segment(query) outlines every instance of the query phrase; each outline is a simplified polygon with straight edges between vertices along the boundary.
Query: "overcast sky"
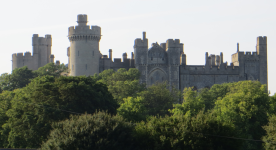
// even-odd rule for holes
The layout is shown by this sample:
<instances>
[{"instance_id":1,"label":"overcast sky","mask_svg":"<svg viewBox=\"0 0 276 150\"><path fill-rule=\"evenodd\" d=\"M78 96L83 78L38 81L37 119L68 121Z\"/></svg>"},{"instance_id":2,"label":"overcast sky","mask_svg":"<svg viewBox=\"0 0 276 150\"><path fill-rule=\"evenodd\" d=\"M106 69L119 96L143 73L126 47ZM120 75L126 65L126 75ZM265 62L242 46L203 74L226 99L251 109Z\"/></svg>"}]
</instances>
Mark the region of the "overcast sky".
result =
<instances>
[{"instance_id":1,"label":"overcast sky","mask_svg":"<svg viewBox=\"0 0 276 150\"><path fill-rule=\"evenodd\" d=\"M11 1L3 1L0 6L0 17L1 21L0 36L1 55L0 64L0 73L11 72L12 67L11 58L13 53L32 51L32 34L38 34L43 37L47 34L52 34L52 52L55 56L55 60L59 60L67 65L68 61L66 49L70 44L67 37L68 33L68 27L76 25L77 14L88 14L88 25L97 25L101 27L103 36L100 42L100 50L103 55L108 54L108 49L113 49L113 58L122 58L122 53L127 52L129 58L132 51L135 38L141 38L143 30L147 32L147 37L149 40L149 46L155 42L161 43L169 39L179 39L184 45L184 52L187 56L187 65L205 65L205 52L218 55L222 51L224 54L224 61L231 62L231 55L236 52L236 43L240 42L240 51L255 51L256 39L259 36L268 36L268 81L269 89L273 95L276 91L276 73L275 69L276 59L276 15L276 0L232 0L230 1L218 0L118 0L46 0L15 0Z\"/></svg>"}]
</instances>

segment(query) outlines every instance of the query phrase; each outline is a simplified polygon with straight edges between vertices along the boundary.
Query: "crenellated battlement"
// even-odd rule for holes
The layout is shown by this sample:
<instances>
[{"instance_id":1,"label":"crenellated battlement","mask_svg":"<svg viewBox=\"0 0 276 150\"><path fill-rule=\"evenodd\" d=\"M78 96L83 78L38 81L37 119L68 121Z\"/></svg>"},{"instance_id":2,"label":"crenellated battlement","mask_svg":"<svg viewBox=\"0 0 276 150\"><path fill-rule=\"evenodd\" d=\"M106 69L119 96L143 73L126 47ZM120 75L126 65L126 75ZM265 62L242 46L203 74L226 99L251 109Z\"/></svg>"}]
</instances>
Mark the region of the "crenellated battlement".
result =
<instances>
[{"instance_id":1,"label":"crenellated battlement","mask_svg":"<svg viewBox=\"0 0 276 150\"><path fill-rule=\"evenodd\" d=\"M260 36L258 37L257 38L257 45L266 45L267 43L267 37L265 36Z\"/></svg>"},{"instance_id":2,"label":"crenellated battlement","mask_svg":"<svg viewBox=\"0 0 276 150\"><path fill-rule=\"evenodd\" d=\"M52 39L51 35L45 35L45 37L39 37L39 35L37 34L33 34L32 40L32 44L33 46L42 45L52 46Z\"/></svg>"},{"instance_id":3,"label":"crenellated battlement","mask_svg":"<svg viewBox=\"0 0 276 150\"><path fill-rule=\"evenodd\" d=\"M91 26L91 29L90 26L72 26L68 28L68 36L79 35L96 35L101 36L101 28L98 26Z\"/></svg>"},{"instance_id":4,"label":"crenellated battlement","mask_svg":"<svg viewBox=\"0 0 276 150\"><path fill-rule=\"evenodd\" d=\"M140 46L138 47L147 47L148 45L148 39L146 39L142 40L141 38L137 38L136 40L135 38L134 47Z\"/></svg>"},{"instance_id":5,"label":"crenellated battlement","mask_svg":"<svg viewBox=\"0 0 276 150\"><path fill-rule=\"evenodd\" d=\"M168 39L166 42L166 49L171 48L181 48L182 47L183 49L183 44L182 42L181 44L179 39L172 40L174 39Z\"/></svg>"},{"instance_id":6,"label":"crenellated battlement","mask_svg":"<svg viewBox=\"0 0 276 150\"><path fill-rule=\"evenodd\" d=\"M143 32L143 39L139 38L136 38L134 42L134 48L137 47L142 47L147 48L148 46L148 39L146 37L146 32Z\"/></svg>"},{"instance_id":7,"label":"crenellated battlement","mask_svg":"<svg viewBox=\"0 0 276 150\"><path fill-rule=\"evenodd\" d=\"M90 26L86 25L88 21L87 20L87 15L81 14L77 16L78 22L77 20L78 24L77 26L72 26L68 28L68 38L70 41L85 40L95 40L99 41L101 38L101 28L98 26L91 26L91 29Z\"/></svg>"},{"instance_id":8,"label":"crenellated battlement","mask_svg":"<svg viewBox=\"0 0 276 150\"><path fill-rule=\"evenodd\" d=\"M183 67L183 70L186 70L190 72L188 73L195 74L231 74L236 73L237 75L239 71L239 67L238 66L234 66L232 63L229 65L226 63L222 63L224 64L221 64L217 66L208 66L194 65L190 65Z\"/></svg>"},{"instance_id":9,"label":"crenellated battlement","mask_svg":"<svg viewBox=\"0 0 276 150\"><path fill-rule=\"evenodd\" d=\"M27 57L31 57L31 55L32 57L31 52L25 52L23 56L23 53L13 53L12 56L13 58L20 57L20 58Z\"/></svg>"}]
</instances>

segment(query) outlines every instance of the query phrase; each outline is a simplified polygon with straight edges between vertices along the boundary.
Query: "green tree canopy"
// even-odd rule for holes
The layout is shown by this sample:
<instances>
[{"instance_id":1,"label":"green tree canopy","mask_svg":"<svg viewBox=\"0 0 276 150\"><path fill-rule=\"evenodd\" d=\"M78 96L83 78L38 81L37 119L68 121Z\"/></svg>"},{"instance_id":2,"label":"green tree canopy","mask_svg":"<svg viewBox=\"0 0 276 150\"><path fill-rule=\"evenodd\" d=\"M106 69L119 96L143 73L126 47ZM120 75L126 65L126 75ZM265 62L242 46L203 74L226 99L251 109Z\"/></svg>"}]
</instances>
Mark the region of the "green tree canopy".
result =
<instances>
[{"instance_id":1,"label":"green tree canopy","mask_svg":"<svg viewBox=\"0 0 276 150\"><path fill-rule=\"evenodd\" d=\"M25 66L21 68L17 68L12 71L12 74L2 74L0 78L1 80L0 85L2 90L13 91L15 89L21 88L26 86L26 85L30 83L30 80L36 77L36 74L31 71L33 70L30 70Z\"/></svg>"},{"instance_id":2,"label":"green tree canopy","mask_svg":"<svg viewBox=\"0 0 276 150\"><path fill-rule=\"evenodd\" d=\"M19 148L35 148L39 147L42 141L46 140L49 133L52 128L51 123L69 118L70 113L86 113L91 114L98 110L105 110L112 114L116 114L116 110L119 105L113 99L111 94L108 91L105 85L98 83L90 77L86 77L82 76L78 77L64 77L56 78L52 76L41 76L33 79L31 83L17 92L11 102L11 107L6 113L9 118L6 124L3 125L3 133L8 134L8 147Z\"/></svg>"},{"instance_id":3,"label":"green tree canopy","mask_svg":"<svg viewBox=\"0 0 276 150\"><path fill-rule=\"evenodd\" d=\"M108 91L113 95L114 99L118 101L118 103L122 103L124 98L131 97L136 97L138 92L142 91L145 89L145 85L139 83L139 80L140 74L138 70L139 69L131 68L128 70L121 68L116 72L111 69L107 70L105 70L101 73L99 75L95 75L94 78L98 80L98 82L100 82L106 84L108 88Z\"/></svg>"},{"instance_id":4,"label":"green tree canopy","mask_svg":"<svg viewBox=\"0 0 276 150\"><path fill-rule=\"evenodd\" d=\"M188 117L180 115L171 117L167 116L163 118L157 117L152 117L147 120L147 122L142 122L136 125L135 129L137 129L135 133L137 141L139 141L139 147L146 150L178 150L182 149L211 150L236 150L241 149L242 141L234 139L222 137L235 137L236 133L235 128L229 124L223 124L216 120L215 114L210 114L212 113L205 114L201 111L194 117Z\"/></svg>"},{"instance_id":5,"label":"green tree canopy","mask_svg":"<svg viewBox=\"0 0 276 150\"><path fill-rule=\"evenodd\" d=\"M144 98L143 98L139 96L139 97L134 98L132 97L125 98L124 97L123 102L117 110L117 114L121 116L122 116L129 121L132 121L137 122L142 120L146 120L146 119L149 115L148 111L149 111L146 107Z\"/></svg>"},{"instance_id":6,"label":"green tree canopy","mask_svg":"<svg viewBox=\"0 0 276 150\"><path fill-rule=\"evenodd\" d=\"M119 150L133 150L137 149L132 135L133 125L130 123L125 122L123 118L119 116L112 116L104 112L99 112L92 115L88 114L77 116L71 116L70 119L59 122L53 124L53 128L47 141L41 145L41 150L45 150L54 149L56 150L61 149L68 150L85 149L89 149L106 150L110 149Z\"/></svg>"},{"instance_id":7,"label":"green tree canopy","mask_svg":"<svg viewBox=\"0 0 276 150\"><path fill-rule=\"evenodd\" d=\"M63 64L57 65L53 63L49 63L44 66L37 69L39 70L33 71L39 76L50 75L55 77L59 77L60 76L62 72L66 72L67 71L67 67Z\"/></svg>"},{"instance_id":8,"label":"green tree canopy","mask_svg":"<svg viewBox=\"0 0 276 150\"><path fill-rule=\"evenodd\" d=\"M238 131L238 132L242 133L241 135L243 138L250 139L260 140L262 136L266 135L265 134L265 130L261 127L268 123L268 115L267 115L269 108L269 97L267 91L266 85L262 85L259 81L241 81L239 82L229 83L225 84L228 86L228 90L227 94L223 97L216 101L214 109L218 115L217 119L222 122L227 123L232 123ZM262 143L253 141L246 141L244 145L244 149L257 150L262 149Z\"/></svg>"},{"instance_id":9,"label":"green tree canopy","mask_svg":"<svg viewBox=\"0 0 276 150\"><path fill-rule=\"evenodd\" d=\"M263 136L262 140L265 142L264 147L267 150L275 150L276 148L276 115L273 115L269 117L269 120L268 125L264 126L263 128L265 129L266 133L267 134Z\"/></svg>"},{"instance_id":10,"label":"green tree canopy","mask_svg":"<svg viewBox=\"0 0 276 150\"><path fill-rule=\"evenodd\" d=\"M6 123L7 123L7 122L9 118L6 113L11 107L11 101L13 98L16 92L18 92L20 89L13 91L2 91L4 92L0 94L0 135L1 133L0 140L0 147L6 147L8 145L7 138L8 138L7 134L8 134L6 129L6 134L4 131L2 126Z\"/></svg>"},{"instance_id":11,"label":"green tree canopy","mask_svg":"<svg viewBox=\"0 0 276 150\"><path fill-rule=\"evenodd\" d=\"M148 116L163 116L168 115L170 114L168 110L172 108L174 103L175 103L179 102L180 96L180 91L174 88L169 89L168 85L164 82L165 83L158 83L153 85L149 87L143 91L137 93L137 97L132 97L124 98L123 101L118 109L118 114L121 115L130 121L139 121L143 120L145 121Z\"/></svg>"}]
</instances>

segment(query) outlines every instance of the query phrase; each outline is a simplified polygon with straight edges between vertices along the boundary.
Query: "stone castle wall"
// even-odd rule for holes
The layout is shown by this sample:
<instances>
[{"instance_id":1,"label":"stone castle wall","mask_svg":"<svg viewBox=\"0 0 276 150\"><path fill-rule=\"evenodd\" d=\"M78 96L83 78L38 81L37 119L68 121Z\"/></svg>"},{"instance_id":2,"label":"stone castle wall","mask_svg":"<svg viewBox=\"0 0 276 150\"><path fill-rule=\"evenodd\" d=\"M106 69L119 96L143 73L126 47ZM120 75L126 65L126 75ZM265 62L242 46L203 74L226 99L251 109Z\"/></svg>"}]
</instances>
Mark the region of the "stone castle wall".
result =
<instances>
[{"instance_id":1,"label":"stone castle wall","mask_svg":"<svg viewBox=\"0 0 276 150\"><path fill-rule=\"evenodd\" d=\"M32 54L29 52L22 53L16 53L12 54L12 70L16 69L14 68L19 68L25 66L32 70L37 70L38 68L43 66L47 64L47 63L54 62L54 55L51 54L52 39L51 35L45 35L45 37L39 37L39 35L37 34L33 34L32 41L33 50Z\"/></svg>"},{"instance_id":2,"label":"stone castle wall","mask_svg":"<svg viewBox=\"0 0 276 150\"><path fill-rule=\"evenodd\" d=\"M229 66L228 63L223 61L223 52L218 55L205 53L205 65L186 65L186 55L184 52L184 44L178 39L169 39L163 44L153 43L149 49L148 44L148 40L146 37L146 32L143 32L143 36L134 40L134 52L131 53L131 58L127 58L127 53L123 53L122 58L112 58L112 49L109 49L109 55L102 55L99 49L99 44L101 37L101 28L98 26L87 26L87 15L82 14L77 16L78 25L69 27L68 32L68 38L70 42L70 46L67 50L69 75L74 76L85 75L87 76L96 74L108 69L117 70L121 68L129 69L130 68L136 68L141 72L140 83L144 83L149 86L157 82L162 82L167 81L170 85L182 90L186 87L193 87L197 89L206 87L210 87L214 84L219 84L227 82L233 82L245 80L258 80L263 84L267 84L267 37L257 37L256 52L243 52L239 51L239 45L237 45L237 52L232 55L232 61ZM35 70L44 65L50 62L54 62L54 57L51 53L52 39L51 35L47 35L44 37L39 37L36 33L33 36L33 56L30 52L13 54L12 57L13 65L13 69L20 67L27 66L31 69Z\"/></svg>"},{"instance_id":3,"label":"stone castle wall","mask_svg":"<svg viewBox=\"0 0 276 150\"><path fill-rule=\"evenodd\" d=\"M144 31L142 38L135 39L134 44L134 53L131 54L131 59L127 58L127 53L123 54L122 58L112 58L112 49L109 50L109 56L101 54L98 48L100 36L100 27L96 27L96 29L92 30L86 24L87 20L87 16L79 15L78 17L81 21L79 26L69 28L69 38L71 43L71 47L68 50L69 63L71 67L71 75L92 75L99 73L107 69L117 70L120 68L137 68L141 73L140 82L146 84L149 86L157 82L167 81L171 85L182 90L186 87L193 87L197 89L206 87L210 87L214 84L219 84L227 82L233 82L245 80L258 80L263 84L267 84L267 56L266 37L258 37L257 40L256 52L239 52L239 46L237 46L237 53L232 55L232 61L229 66L228 63L223 61L223 52L219 55L209 54L206 51L205 58L206 58L205 65L186 65L186 55L184 52L184 44L178 39L169 39L164 43L159 44L154 42L149 49L148 44L148 39L146 38L146 34ZM82 63L77 74L72 69L72 60L82 62ZM83 41L79 47L72 47L73 43L71 39L72 35ZM83 72L84 68L84 62L87 63L92 62L93 71L88 73ZM97 41L94 43L88 43L87 37L92 37ZM92 49L96 51L96 57L91 57L90 53ZM90 52L83 55L79 56L82 51ZM77 54L76 51L80 52Z\"/></svg>"}]
</instances>

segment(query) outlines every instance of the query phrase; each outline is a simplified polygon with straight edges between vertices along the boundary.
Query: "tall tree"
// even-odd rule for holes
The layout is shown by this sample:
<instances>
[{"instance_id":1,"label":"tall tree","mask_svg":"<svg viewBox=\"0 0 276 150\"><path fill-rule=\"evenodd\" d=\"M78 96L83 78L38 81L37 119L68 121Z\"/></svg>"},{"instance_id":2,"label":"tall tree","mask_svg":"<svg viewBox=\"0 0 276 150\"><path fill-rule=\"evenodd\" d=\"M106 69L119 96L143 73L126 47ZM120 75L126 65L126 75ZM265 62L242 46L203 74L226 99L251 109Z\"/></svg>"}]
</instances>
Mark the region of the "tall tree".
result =
<instances>
[{"instance_id":1,"label":"tall tree","mask_svg":"<svg viewBox=\"0 0 276 150\"><path fill-rule=\"evenodd\" d=\"M63 64L57 65L53 63L49 63L44 66L37 69L39 70L34 71L37 75L42 76L47 75L51 75L55 77L59 77L60 76L62 72L67 72L67 67Z\"/></svg>"},{"instance_id":2,"label":"tall tree","mask_svg":"<svg viewBox=\"0 0 276 150\"><path fill-rule=\"evenodd\" d=\"M142 149L149 150L177 150L181 149L212 150L224 150L241 149L242 141L225 137L235 137L237 133L234 127L229 124L224 124L216 120L215 114L209 113L204 114L202 110L194 117L187 117L182 115L172 116L171 117L167 116L163 118L157 117L151 117L145 122L138 123L135 128L135 136L140 145L139 145Z\"/></svg>"},{"instance_id":3,"label":"tall tree","mask_svg":"<svg viewBox=\"0 0 276 150\"><path fill-rule=\"evenodd\" d=\"M267 125L263 127L265 129L266 133L267 134L262 137L262 140L265 142L264 147L267 150L275 150L276 148L276 116L275 114L269 117L269 121Z\"/></svg>"},{"instance_id":4,"label":"tall tree","mask_svg":"<svg viewBox=\"0 0 276 150\"><path fill-rule=\"evenodd\" d=\"M104 71L98 75L95 75L94 78L95 78L100 82L106 84L108 88L108 91L113 95L114 99L118 101L118 103L122 103L124 98L137 96L137 93L144 90L145 89L145 85L139 83L139 80L140 74L138 70L139 69L132 68L128 70L121 68L116 72L110 69Z\"/></svg>"},{"instance_id":5,"label":"tall tree","mask_svg":"<svg viewBox=\"0 0 276 150\"><path fill-rule=\"evenodd\" d=\"M123 118L119 116L112 116L104 112L99 112L92 115L88 114L77 116L71 116L70 119L59 122L53 124L53 128L47 141L41 145L41 150L58 149L70 150L70 149L74 150L79 149L92 149L105 150L109 149L118 150L127 150L131 149L133 150L137 149L133 140L132 131L134 126L130 123L125 122Z\"/></svg>"},{"instance_id":6,"label":"tall tree","mask_svg":"<svg viewBox=\"0 0 276 150\"><path fill-rule=\"evenodd\" d=\"M29 81L37 76L36 75L36 74L31 71L33 70L30 70L25 66L21 68L17 68L12 71L12 74L2 74L1 78L1 82L0 85L2 90L4 90L11 91L15 89L24 87L31 82Z\"/></svg>"},{"instance_id":7,"label":"tall tree","mask_svg":"<svg viewBox=\"0 0 276 150\"><path fill-rule=\"evenodd\" d=\"M266 135L265 134L265 130L261 127L267 124L268 120L268 115L267 115L269 108L269 97L267 91L266 85L262 85L259 81L242 81L238 82L232 83L227 83L228 88L229 90L226 95L216 102L214 109L218 115L217 119L222 122L228 122L233 123L242 135L243 138L250 139L260 140L262 136ZM262 149L262 143L248 140L244 145L244 149L257 150Z\"/></svg>"},{"instance_id":8,"label":"tall tree","mask_svg":"<svg viewBox=\"0 0 276 150\"><path fill-rule=\"evenodd\" d=\"M39 147L42 141L46 140L49 133L52 128L51 123L66 119L73 113L86 113L91 114L98 110L105 110L112 114L116 114L117 104L113 99L111 94L107 90L106 86L100 83L98 83L90 77L62 77L56 78L52 76L41 76L33 79L31 83L15 94L15 95L11 102L11 107L6 113L9 118L7 122L3 127L4 132L7 133L9 144L7 147L20 148L35 148Z\"/></svg>"}]
</instances>

